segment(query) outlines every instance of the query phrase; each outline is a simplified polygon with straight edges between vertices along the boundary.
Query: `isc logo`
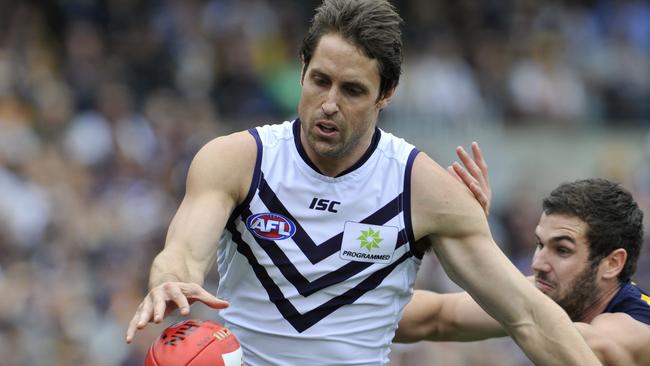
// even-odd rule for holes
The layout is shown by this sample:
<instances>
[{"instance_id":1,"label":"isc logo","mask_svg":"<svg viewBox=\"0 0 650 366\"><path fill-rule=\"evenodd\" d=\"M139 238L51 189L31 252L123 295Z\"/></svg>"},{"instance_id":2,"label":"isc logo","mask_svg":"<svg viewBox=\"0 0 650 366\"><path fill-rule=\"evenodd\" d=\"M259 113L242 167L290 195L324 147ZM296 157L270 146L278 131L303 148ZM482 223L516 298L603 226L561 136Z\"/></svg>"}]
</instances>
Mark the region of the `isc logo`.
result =
<instances>
[{"instance_id":1,"label":"isc logo","mask_svg":"<svg viewBox=\"0 0 650 366\"><path fill-rule=\"evenodd\" d=\"M261 214L250 215L246 221L247 228L256 236L264 239L275 240L280 240L287 239L293 236L296 230L296 225L290 220L282 215L270 213L259 213Z\"/></svg>"},{"instance_id":2,"label":"isc logo","mask_svg":"<svg viewBox=\"0 0 650 366\"><path fill-rule=\"evenodd\" d=\"M341 202L325 199L314 197L310 204L309 208L321 211L326 211L334 213L338 212L336 208L334 207L341 204Z\"/></svg>"}]
</instances>

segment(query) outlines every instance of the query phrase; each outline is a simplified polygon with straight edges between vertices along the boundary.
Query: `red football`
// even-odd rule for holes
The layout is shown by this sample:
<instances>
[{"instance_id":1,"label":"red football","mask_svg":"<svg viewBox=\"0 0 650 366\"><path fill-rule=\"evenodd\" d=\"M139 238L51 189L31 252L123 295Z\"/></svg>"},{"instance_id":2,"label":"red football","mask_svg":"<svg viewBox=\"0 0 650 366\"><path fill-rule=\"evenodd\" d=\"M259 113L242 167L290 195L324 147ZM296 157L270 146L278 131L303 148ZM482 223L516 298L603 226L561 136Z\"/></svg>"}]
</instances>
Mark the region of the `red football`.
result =
<instances>
[{"instance_id":1,"label":"red football","mask_svg":"<svg viewBox=\"0 0 650 366\"><path fill-rule=\"evenodd\" d=\"M145 366L243 366L243 356L239 341L229 329L214 321L194 320L188 320L173 325L164 330L162 334L156 339L149 349L145 359Z\"/></svg>"}]
</instances>

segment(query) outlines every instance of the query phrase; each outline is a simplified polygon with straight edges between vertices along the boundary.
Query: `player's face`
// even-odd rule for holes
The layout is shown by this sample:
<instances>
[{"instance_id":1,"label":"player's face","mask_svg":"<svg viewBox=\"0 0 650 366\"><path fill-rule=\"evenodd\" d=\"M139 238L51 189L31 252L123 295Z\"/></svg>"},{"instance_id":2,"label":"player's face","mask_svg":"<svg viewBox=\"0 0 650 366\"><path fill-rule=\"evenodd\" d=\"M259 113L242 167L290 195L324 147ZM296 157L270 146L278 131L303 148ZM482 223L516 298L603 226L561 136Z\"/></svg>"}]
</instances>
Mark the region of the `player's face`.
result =
<instances>
[{"instance_id":1,"label":"player's face","mask_svg":"<svg viewBox=\"0 0 650 366\"><path fill-rule=\"evenodd\" d=\"M543 214L536 229L537 247L533 259L532 267L535 275L535 286L560 305L574 321L579 319L584 312L598 297L597 274L597 267L593 268L588 261L589 253L588 242L586 236L588 226L585 222L576 217L561 215L549 215Z\"/></svg>"},{"instance_id":2,"label":"player's face","mask_svg":"<svg viewBox=\"0 0 650 366\"><path fill-rule=\"evenodd\" d=\"M386 105L392 93L378 101L380 78L377 61L366 56L355 46L334 33L329 33L322 37L306 70L302 82L302 91L299 106L299 114L301 121L301 140L310 158L317 160L337 159L352 160L358 159L370 144L380 109Z\"/></svg>"}]
</instances>

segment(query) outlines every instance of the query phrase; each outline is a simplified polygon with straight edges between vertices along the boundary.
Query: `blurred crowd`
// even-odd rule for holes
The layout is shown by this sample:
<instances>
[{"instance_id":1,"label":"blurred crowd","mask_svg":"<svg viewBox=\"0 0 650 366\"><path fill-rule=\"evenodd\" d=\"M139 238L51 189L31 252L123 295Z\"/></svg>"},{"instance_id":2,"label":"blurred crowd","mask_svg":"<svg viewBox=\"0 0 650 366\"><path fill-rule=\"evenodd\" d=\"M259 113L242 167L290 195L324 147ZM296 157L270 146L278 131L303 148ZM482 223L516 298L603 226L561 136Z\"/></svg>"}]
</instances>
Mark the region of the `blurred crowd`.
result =
<instances>
[{"instance_id":1,"label":"blurred crowd","mask_svg":"<svg viewBox=\"0 0 650 366\"><path fill-rule=\"evenodd\" d=\"M300 92L298 48L318 1L288 0L31 0L0 0L0 291L0 363L4 365L141 365L146 348L162 327L149 327L131 347L124 344L124 329L146 290L149 264L164 242L167 226L182 196L189 160L206 141L232 131L294 118ZM650 127L650 2L639 0L507 1L393 0L405 21L405 64L399 92L383 118L449 129L484 123L504 128L542 124L577 128L626 126L643 132ZM492 218L507 252L524 270L531 251L529 234L538 217L538 202L526 202L526 193L499 198ZM650 163L625 179L650 214ZM503 354L481 348L481 365L506 365ZM650 286L650 273L640 272L640 282ZM421 286L441 290L450 285L428 283ZM648 250L641 260L650 269Z\"/></svg>"}]
</instances>

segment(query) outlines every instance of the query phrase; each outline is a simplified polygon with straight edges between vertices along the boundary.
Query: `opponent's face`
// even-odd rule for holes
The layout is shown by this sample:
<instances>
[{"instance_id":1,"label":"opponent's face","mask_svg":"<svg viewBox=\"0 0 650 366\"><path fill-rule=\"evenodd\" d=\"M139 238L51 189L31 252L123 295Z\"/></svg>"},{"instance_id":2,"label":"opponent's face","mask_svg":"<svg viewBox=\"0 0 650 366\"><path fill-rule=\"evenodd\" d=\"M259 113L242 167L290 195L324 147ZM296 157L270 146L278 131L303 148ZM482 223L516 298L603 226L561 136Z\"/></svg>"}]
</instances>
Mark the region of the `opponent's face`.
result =
<instances>
[{"instance_id":1,"label":"opponent's face","mask_svg":"<svg viewBox=\"0 0 650 366\"><path fill-rule=\"evenodd\" d=\"M298 110L301 121L301 140L311 159L324 159L359 158L370 144L379 112L387 103L393 91L378 101L380 81L377 61L364 55L361 50L335 33L330 33L322 36L311 60L304 73L301 97Z\"/></svg>"},{"instance_id":2,"label":"opponent's face","mask_svg":"<svg viewBox=\"0 0 650 366\"><path fill-rule=\"evenodd\" d=\"M537 247L533 259L532 267L535 275L535 286L560 305L574 321L579 319L586 309L593 304L598 297L597 274L599 268L591 266L588 260L589 254L589 244L586 238L588 226L584 221L576 217L561 215L549 215L543 214L536 229Z\"/></svg>"}]
</instances>

